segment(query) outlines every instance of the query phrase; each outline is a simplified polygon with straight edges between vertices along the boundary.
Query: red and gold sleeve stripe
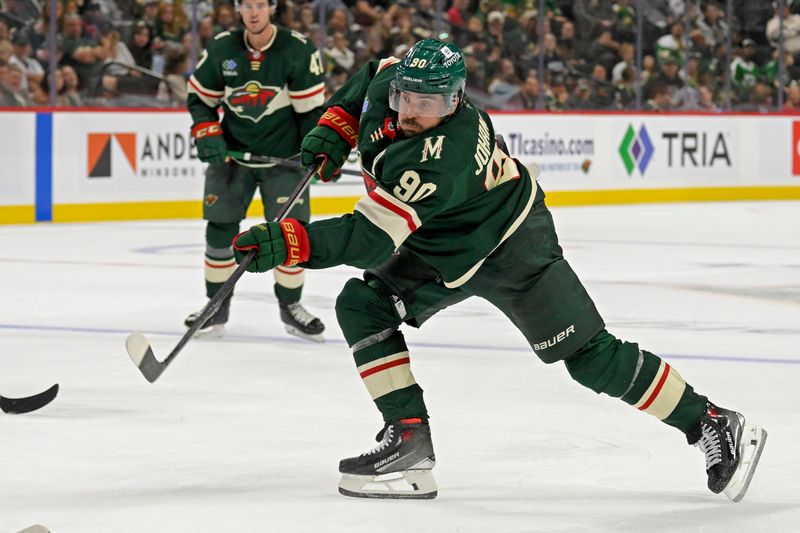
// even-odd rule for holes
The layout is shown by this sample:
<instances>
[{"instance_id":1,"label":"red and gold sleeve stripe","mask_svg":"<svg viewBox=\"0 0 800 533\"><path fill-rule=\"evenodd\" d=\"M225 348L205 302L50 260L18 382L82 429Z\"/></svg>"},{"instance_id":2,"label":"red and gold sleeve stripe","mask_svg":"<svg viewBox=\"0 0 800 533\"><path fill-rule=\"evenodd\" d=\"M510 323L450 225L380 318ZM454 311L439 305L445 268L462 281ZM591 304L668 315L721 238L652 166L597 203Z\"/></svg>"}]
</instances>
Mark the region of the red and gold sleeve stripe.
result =
<instances>
[{"instance_id":1,"label":"red and gold sleeve stripe","mask_svg":"<svg viewBox=\"0 0 800 533\"><path fill-rule=\"evenodd\" d=\"M416 382L410 368L410 360L408 350L377 359L359 366L358 370L373 400L392 392L415 384Z\"/></svg>"},{"instance_id":2,"label":"red and gold sleeve stripe","mask_svg":"<svg viewBox=\"0 0 800 533\"><path fill-rule=\"evenodd\" d=\"M638 409L654 416L662 420L666 418L672 413L679 402L686 387L686 383L677 371L670 367L667 363L662 360L654 378L650 385L638 402L633 406Z\"/></svg>"},{"instance_id":3,"label":"red and gold sleeve stripe","mask_svg":"<svg viewBox=\"0 0 800 533\"><path fill-rule=\"evenodd\" d=\"M224 91L217 91L204 87L193 74L188 81L187 86L187 92L195 94L208 106L214 108L218 106L221 100L224 95Z\"/></svg>"},{"instance_id":4,"label":"red and gold sleeve stripe","mask_svg":"<svg viewBox=\"0 0 800 533\"><path fill-rule=\"evenodd\" d=\"M371 222L380 228L392 239L393 243L397 248L412 233L418 229L422 224L415 210L409 205L399 200L379 187L360 199L355 206L355 210L361 213Z\"/></svg>"},{"instance_id":5,"label":"red and gold sleeve stripe","mask_svg":"<svg viewBox=\"0 0 800 533\"><path fill-rule=\"evenodd\" d=\"M298 113L305 113L323 105L325 101L325 96L324 92L325 86L323 82L306 89L295 91L289 90L289 95L294 111Z\"/></svg>"}]
</instances>

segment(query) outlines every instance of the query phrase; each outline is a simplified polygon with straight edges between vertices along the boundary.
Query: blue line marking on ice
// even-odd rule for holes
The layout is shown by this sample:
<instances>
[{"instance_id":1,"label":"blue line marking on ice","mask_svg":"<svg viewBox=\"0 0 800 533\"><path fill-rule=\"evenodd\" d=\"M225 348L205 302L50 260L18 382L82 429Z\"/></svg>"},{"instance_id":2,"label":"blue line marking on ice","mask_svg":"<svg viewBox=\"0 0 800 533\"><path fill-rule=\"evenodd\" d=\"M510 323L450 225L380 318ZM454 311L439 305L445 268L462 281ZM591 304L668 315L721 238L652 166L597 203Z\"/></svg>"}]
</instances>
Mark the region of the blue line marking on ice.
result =
<instances>
[{"instance_id":1,"label":"blue line marking on ice","mask_svg":"<svg viewBox=\"0 0 800 533\"><path fill-rule=\"evenodd\" d=\"M800 359L762 358L742 356L701 355L695 354L662 354L663 359L698 360L721 362L771 364L800 365ZM128 335L132 330L106 328L88 328L61 326L44 326L13 324L0 324L0 330L34 331L45 332L83 333ZM523 346L513 346L505 347L469 344L438 343L422 342L409 342L410 347L423 348L474 350L480 350L486 352L520 352L531 353L531 349ZM230 335L225 337L224 341L237 343L248 342L275 342L308 343L309 341L289 336ZM143 332L149 335L162 336L181 337L184 332L170 331L151 331ZM346 346L345 340L340 339L326 339L325 343Z\"/></svg>"}]
</instances>

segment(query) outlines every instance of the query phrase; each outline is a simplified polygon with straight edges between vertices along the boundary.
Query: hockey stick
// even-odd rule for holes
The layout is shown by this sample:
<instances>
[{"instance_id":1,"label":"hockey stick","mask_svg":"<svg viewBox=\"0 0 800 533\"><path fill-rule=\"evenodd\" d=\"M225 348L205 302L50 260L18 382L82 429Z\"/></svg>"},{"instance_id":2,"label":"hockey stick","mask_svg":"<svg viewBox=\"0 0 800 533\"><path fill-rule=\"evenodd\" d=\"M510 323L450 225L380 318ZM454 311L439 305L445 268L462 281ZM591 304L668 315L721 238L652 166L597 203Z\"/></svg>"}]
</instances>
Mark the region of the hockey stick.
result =
<instances>
[{"instance_id":1,"label":"hockey stick","mask_svg":"<svg viewBox=\"0 0 800 533\"><path fill-rule=\"evenodd\" d=\"M9 398L0 396L0 409L7 414L22 414L37 410L45 406L54 400L59 390L59 385L55 384L50 388L38 394L32 396L19 398Z\"/></svg>"},{"instance_id":2,"label":"hockey stick","mask_svg":"<svg viewBox=\"0 0 800 533\"><path fill-rule=\"evenodd\" d=\"M244 257L236 269L229 278L209 301L191 326L168 356L161 362L155 356L149 342L141 332L135 332L129 335L126 340L126 349L130 357L148 381L152 383L159 377L193 336L217 310L224 299L232 293L234 285L244 273L257 254L257 250L251 250ZM307 171L298 183L275 218L275 222L283 220L299 198L309 185L312 178L317 171L318 164Z\"/></svg>"},{"instance_id":3,"label":"hockey stick","mask_svg":"<svg viewBox=\"0 0 800 533\"><path fill-rule=\"evenodd\" d=\"M247 162L273 164L280 166L299 169L304 168L299 161L294 161L293 158L289 159L280 158L255 154L249 152L229 151L228 154L232 158ZM340 170L342 175L349 175L362 177L362 173L360 171L342 168Z\"/></svg>"}]
</instances>

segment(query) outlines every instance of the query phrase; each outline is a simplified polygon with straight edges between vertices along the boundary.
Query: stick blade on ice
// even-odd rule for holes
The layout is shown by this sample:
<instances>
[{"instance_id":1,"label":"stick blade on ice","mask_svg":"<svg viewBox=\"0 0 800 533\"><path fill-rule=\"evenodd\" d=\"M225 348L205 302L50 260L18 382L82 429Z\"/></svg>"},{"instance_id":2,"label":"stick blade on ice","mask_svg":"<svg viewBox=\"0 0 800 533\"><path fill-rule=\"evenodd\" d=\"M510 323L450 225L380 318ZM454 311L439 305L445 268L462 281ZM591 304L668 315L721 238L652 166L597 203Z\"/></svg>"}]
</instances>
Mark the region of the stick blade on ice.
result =
<instances>
[{"instance_id":1,"label":"stick blade on ice","mask_svg":"<svg viewBox=\"0 0 800 533\"><path fill-rule=\"evenodd\" d=\"M152 383L158 378L163 371L165 365L157 360L148 341L144 335L138 331L129 335L126 340L126 349L130 357L134 363L139 369L147 380Z\"/></svg>"},{"instance_id":2,"label":"stick blade on ice","mask_svg":"<svg viewBox=\"0 0 800 533\"><path fill-rule=\"evenodd\" d=\"M45 406L54 400L59 390L59 385L55 384L47 390L33 396L18 398L7 398L0 395L0 409L7 414L22 414L37 410Z\"/></svg>"}]
</instances>

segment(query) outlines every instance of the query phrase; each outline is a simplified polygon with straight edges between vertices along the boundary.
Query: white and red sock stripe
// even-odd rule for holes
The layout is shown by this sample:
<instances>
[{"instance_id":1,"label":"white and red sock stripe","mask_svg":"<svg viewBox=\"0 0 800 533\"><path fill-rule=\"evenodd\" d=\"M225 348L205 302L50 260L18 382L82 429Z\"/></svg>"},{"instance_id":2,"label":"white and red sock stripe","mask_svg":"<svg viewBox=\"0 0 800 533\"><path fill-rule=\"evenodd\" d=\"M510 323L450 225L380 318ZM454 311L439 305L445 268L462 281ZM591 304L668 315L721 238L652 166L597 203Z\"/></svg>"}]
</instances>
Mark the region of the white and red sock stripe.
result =
<instances>
[{"instance_id":1,"label":"white and red sock stripe","mask_svg":"<svg viewBox=\"0 0 800 533\"><path fill-rule=\"evenodd\" d=\"M397 390L405 388L416 383L410 368L410 359L408 351L398 353L377 359L358 367L359 372L373 400Z\"/></svg>"},{"instance_id":2,"label":"white and red sock stripe","mask_svg":"<svg viewBox=\"0 0 800 533\"><path fill-rule=\"evenodd\" d=\"M237 265L233 257L224 259L213 259L206 256L205 259L205 279L210 282L215 283L223 283L228 280L235 270Z\"/></svg>"},{"instance_id":3,"label":"white and red sock stripe","mask_svg":"<svg viewBox=\"0 0 800 533\"><path fill-rule=\"evenodd\" d=\"M298 267L290 267L279 265L273 270L275 282L281 286L290 289L294 289L303 286L305 278L305 269Z\"/></svg>"},{"instance_id":4,"label":"white and red sock stripe","mask_svg":"<svg viewBox=\"0 0 800 533\"><path fill-rule=\"evenodd\" d=\"M650 385L638 402L633 406L638 409L654 416L662 420L668 417L674 410L678 403L687 385L679 373L662 360L654 378Z\"/></svg>"}]
</instances>

